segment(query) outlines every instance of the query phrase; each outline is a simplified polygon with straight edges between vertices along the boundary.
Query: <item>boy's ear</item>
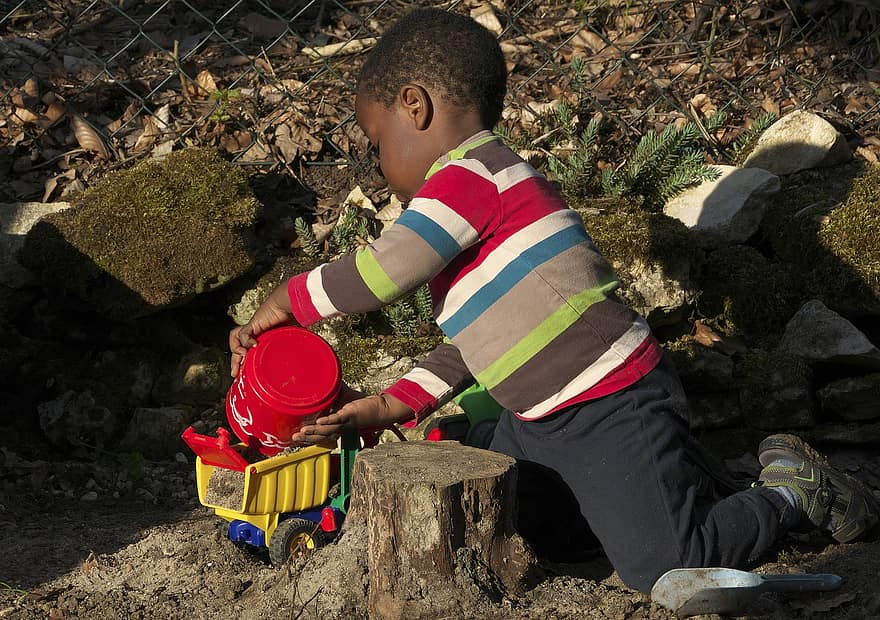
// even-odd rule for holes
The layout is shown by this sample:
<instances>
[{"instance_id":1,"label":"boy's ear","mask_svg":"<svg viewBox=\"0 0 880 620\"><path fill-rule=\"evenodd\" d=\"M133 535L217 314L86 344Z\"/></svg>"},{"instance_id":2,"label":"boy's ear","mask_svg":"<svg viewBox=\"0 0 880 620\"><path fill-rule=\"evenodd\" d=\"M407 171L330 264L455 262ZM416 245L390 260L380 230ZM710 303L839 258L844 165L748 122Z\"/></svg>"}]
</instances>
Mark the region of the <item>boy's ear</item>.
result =
<instances>
[{"instance_id":1,"label":"boy's ear","mask_svg":"<svg viewBox=\"0 0 880 620\"><path fill-rule=\"evenodd\" d=\"M433 117L433 103L430 95L424 87L416 84L406 84L399 89L398 100L408 118L412 120L417 130L424 130L429 126Z\"/></svg>"}]
</instances>

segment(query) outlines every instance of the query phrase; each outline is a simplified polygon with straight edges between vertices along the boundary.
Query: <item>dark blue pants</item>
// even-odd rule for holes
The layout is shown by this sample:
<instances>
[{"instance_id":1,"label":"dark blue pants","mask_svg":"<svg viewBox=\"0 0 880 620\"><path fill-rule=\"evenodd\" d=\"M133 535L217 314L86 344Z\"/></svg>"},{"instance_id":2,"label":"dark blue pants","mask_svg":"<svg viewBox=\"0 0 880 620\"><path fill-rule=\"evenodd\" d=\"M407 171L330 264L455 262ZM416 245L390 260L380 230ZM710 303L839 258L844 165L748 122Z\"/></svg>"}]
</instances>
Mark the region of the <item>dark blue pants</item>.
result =
<instances>
[{"instance_id":1,"label":"dark blue pants","mask_svg":"<svg viewBox=\"0 0 880 620\"><path fill-rule=\"evenodd\" d=\"M669 569L687 567L743 567L754 561L800 518L779 494L767 488L750 488L725 496L704 492L713 485L695 463L687 420L687 403L681 384L671 363L667 359L633 386L605 397L567 408L540 420L524 422L505 410L496 429L490 449L515 457L529 478L521 483L520 509L533 515L542 508L535 504L540 493L526 487L545 474L551 488L555 480L559 491L572 497L582 516L625 584L647 593L658 577ZM547 527L554 528L554 515L547 511Z\"/></svg>"}]
</instances>

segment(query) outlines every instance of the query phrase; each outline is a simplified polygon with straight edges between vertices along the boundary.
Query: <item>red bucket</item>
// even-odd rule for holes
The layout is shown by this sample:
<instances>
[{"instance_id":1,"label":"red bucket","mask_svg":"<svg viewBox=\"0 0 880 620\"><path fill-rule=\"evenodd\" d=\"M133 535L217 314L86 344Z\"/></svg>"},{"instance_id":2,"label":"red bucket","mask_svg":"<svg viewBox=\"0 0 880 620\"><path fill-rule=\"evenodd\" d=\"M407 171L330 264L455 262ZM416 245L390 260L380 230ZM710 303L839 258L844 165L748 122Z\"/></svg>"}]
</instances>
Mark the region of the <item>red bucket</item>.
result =
<instances>
[{"instance_id":1,"label":"red bucket","mask_svg":"<svg viewBox=\"0 0 880 620\"><path fill-rule=\"evenodd\" d=\"M339 360L330 345L321 337L301 327L280 327L263 333L257 339L257 344L248 351L226 399L227 418L231 428L239 439L266 456L272 456L291 445L291 436L305 424L309 424L322 414L327 412L337 397L341 387L341 372Z\"/></svg>"}]
</instances>

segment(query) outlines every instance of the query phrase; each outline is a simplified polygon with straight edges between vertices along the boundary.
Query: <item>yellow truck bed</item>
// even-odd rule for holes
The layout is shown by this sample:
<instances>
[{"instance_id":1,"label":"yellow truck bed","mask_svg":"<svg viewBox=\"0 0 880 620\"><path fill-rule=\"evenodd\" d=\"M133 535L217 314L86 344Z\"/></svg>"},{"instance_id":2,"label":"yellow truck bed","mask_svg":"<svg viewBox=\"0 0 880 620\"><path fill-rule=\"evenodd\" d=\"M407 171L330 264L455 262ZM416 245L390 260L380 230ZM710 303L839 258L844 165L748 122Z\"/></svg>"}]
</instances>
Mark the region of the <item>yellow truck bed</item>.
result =
<instances>
[{"instance_id":1,"label":"yellow truck bed","mask_svg":"<svg viewBox=\"0 0 880 620\"><path fill-rule=\"evenodd\" d=\"M243 489L240 506L211 504L206 498L211 478L219 468L205 463L198 456L196 462L196 478L199 500L202 504L215 510L217 515L229 521L236 520L246 521L265 531L267 544L277 524L279 515L283 513L304 511L321 506L327 501L330 484L331 449L317 444L289 454L278 455L247 465L243 473ZM241 473L226 469L221 475L233 475ZM235 449L243 449L245 444L239 444Z\"/></svg>"}]
</instances>

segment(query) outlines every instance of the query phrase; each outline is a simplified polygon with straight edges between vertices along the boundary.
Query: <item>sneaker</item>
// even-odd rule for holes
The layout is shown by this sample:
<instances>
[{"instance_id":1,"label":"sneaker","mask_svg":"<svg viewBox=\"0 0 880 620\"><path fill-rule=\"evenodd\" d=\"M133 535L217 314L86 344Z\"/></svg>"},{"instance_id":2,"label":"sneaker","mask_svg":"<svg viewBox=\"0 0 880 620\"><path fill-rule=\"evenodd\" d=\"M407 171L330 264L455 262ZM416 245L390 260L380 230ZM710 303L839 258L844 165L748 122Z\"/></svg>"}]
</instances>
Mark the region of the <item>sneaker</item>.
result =
<instances>
[{"instance_id":1,"label":"sneaker","mask_svg":"<svg viewBox=\"0 0 880 620\"><path fill-rule=\"evenodd\" d=\"M758 459L762 466L758 484L767 487L787 486L800 496L806 517L814 525L829 532L834 539L842 543L853 541L876 525L880 516L880 508L870 489L858 480L831 467L827 459L798 437L790 434L776 434L768 437L761 442L758 449ZM794 466L770 465L779 460L793 462Z\"/></svg>"}]
</instances>

